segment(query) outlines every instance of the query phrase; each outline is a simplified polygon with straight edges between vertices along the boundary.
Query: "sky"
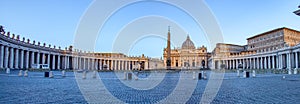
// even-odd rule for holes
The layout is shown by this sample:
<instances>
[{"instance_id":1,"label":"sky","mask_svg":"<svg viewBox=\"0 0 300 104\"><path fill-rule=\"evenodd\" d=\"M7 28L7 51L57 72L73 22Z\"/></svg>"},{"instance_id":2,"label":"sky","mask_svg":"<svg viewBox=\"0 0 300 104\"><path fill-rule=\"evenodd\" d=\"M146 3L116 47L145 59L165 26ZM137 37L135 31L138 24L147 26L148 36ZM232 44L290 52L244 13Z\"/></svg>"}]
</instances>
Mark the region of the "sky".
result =
<instances>
[{"instance_id":1,"label":"sky","mask_svg":"<svg viewBox=\"0 0 300 104\"><path fill-rule=\"evenodd\" d=\"M110 15L96 35L95 42L94 52L117 52L132 56L138 56L142 54L152 57L161 57L163 53L163 48L166 47L166 38L168 30L168 26L171 26L170 30L172 42L172 48L179 48L189 34L196 47L207 46L209 51L213 50L210 44L210 41L207 37L214 34L206 34L201 25L198 25L192 15L187 13L184 9L162 2L149 0L124 6ZM6 31L34 40L57 46L66 47L73 44L77 34L79 26L84 17L95 1L89 0L5 0L1 0L0 13L0 25L4 26ZM300 3L298 0L203 0L204 4L209 8L214 17L213 19L217 22L222 33L223 42L233 44L246 45L246 39L251 36L277 28L284 27L300 30L300 17L295 15L293 11L297 10ZM105 12L106 9L99 10L95 9L93 17L97 23L96 19L101 18L96 13ZM109 6L100 4L98 7L110 8ZM91 34L83 34L83 37L89 37ZM203 17L207 16L204 13Z\"/></svg>"}]
</instances>

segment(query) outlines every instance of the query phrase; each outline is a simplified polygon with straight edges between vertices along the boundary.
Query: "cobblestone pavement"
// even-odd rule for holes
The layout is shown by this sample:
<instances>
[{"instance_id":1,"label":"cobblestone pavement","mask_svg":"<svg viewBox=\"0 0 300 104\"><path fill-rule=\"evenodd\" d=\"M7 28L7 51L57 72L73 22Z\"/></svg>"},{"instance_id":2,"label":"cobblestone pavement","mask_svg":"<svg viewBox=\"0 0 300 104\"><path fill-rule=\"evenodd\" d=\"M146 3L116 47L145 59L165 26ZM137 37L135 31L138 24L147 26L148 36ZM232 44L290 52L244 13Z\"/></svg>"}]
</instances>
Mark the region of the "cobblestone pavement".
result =
<instances>
[{"instance_id":1,"label":"cobblestone pavement","mask_svg":"<svg viewBox=\"0 0 300 104\"><path fill-rule=\"evenodd\" d=\"M81 93L76 82L73 72L67 72L65 77L61 77L60 72L54 70L54 78L43 78L44 73L40 72L29 72L29 77L18 77L18 70L13 71L9 74L5 74L5 71L0 71L0 104L13 103L87 103L84 97ZM224 77L223 82L216 97L215 98L212 103L279 103L290 103L295 104L300 102L300 75L276 74L269 73L257 74L255 78L252 77L248 78L237 77L237 73L226 73ZM150 89L145 90L141 89L137 89L124 85L120 79L114 75L114 72L100 72L99 75L101 77L106 89L114 96L124 103L157 103L163 100L175 90L184 94L189 88L192 88L190 84L185 85L186 87L175 88L181 78L184 81L196 81L195 87L191 95L188 99L183 99L183 95L172 95L174 100L170 102L164 102L167 103L183 103L177 101L188 101L185 103L196 103L200 102L203 93L208 80L192 80L193 72L183 72L182 76L177 72L166 73L162 81L156 86ZM134 84L145 80L151 73L144 72L138 74L139 79L125 80L130 83ZM150 83L156 80L154 79L148 82ZM105 99L108 100L102 102L109 102L110 99ZM221 79L212 79L215 80L223 80ZM282 79L284 75L286 79Z\"/></svg>"}]
</instances>

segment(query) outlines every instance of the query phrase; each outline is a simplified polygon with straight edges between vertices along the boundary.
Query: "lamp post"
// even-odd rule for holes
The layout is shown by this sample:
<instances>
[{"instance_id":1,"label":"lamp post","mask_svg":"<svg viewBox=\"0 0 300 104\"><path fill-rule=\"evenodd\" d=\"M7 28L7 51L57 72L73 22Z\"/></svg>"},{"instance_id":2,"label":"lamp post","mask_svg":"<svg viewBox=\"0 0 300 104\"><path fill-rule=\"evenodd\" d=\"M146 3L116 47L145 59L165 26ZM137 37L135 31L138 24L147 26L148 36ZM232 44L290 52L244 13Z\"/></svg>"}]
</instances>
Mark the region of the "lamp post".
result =
<instances>
[{"instance_id":1,"label":"lamp post","mask_svg":"<svg viewBox=\"0 0 300 104\"><path fill-rule=\"evenodd\" d=\"M300 9L293 12L294 13L299 16L300 16ZM297 7L300 8L300 5Z\"/></svg>"}]
</instances>

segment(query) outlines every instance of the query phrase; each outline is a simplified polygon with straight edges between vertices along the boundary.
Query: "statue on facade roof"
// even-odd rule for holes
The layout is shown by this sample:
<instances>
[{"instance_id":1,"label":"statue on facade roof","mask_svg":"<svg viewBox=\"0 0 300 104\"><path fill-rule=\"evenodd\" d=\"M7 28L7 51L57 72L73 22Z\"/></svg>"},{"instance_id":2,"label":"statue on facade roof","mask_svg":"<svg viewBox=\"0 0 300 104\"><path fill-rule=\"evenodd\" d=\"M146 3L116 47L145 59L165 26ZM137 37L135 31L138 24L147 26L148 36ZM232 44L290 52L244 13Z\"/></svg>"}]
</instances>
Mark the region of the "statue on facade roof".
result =
<instances>
[{"instance_id":1,"label":"statue on facade roof","mask_svg":"<svg viewBox=\"0 0 300 104\"><path fill-rule=\"evenodd\" d=\"M1 24L0 27L0 32L1 34L5 34L5 31L3 26Z\"/></svg>"}]
</instances>

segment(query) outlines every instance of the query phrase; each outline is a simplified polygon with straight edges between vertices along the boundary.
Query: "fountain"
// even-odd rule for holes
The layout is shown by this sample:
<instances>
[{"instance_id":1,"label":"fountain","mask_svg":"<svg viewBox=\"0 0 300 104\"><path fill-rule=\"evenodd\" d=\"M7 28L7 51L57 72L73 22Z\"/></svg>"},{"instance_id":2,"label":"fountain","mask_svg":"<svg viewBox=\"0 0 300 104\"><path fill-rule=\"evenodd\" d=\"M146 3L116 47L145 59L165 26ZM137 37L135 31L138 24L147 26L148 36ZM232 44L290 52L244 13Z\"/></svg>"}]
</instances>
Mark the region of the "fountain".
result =
<instances>
[{"instance_id":1,"label":"fountain","mask_svg":"<svg viewBox=\"0 0 300 104\"><path fill-rule=\"evenodd\" d=\"M254 69L252 72L252 76L255 77L256 77L256 73Z\"/></svg>"},{"instance_id":2,"label":"fountain","mask_svg":"<svg viewBox=\"0 0 300 104\"><path fill-rule=\"evenodd\" d=\"M195 80L196 76L196 74L197 73L193 72L193 80Z\"/></svg>"}]
</instances>

